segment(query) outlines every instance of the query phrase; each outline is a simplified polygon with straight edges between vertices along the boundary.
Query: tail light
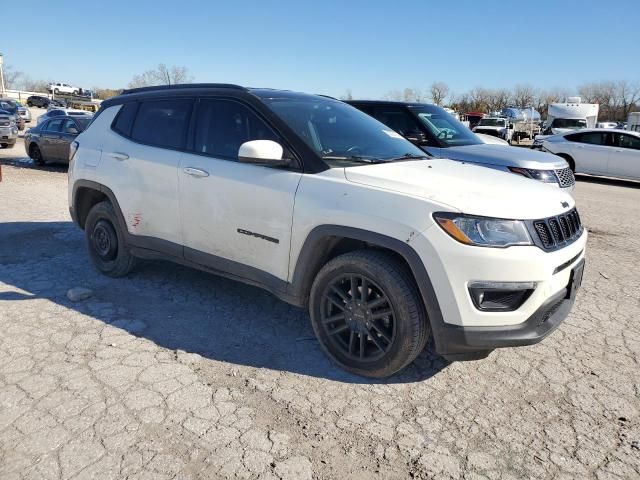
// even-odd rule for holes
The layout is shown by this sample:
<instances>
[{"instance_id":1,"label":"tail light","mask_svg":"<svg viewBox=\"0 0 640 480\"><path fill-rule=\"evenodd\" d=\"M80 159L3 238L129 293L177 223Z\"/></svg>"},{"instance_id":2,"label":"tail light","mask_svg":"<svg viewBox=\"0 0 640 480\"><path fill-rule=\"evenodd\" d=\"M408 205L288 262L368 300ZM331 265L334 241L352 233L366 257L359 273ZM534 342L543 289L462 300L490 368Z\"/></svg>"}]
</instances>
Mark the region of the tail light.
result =
<instances>
[{"instance_id":1,"label":"tail light","mask_svg":"<svg viewBox=\"0 0 640 480\"><path fill-rule=\"evenodd\" d=\"M70 145L69 156L69 161L71 162L73 159L76 153L79 146L79 144L77 141L73 141Z\"/></svg>"}]
</instances>

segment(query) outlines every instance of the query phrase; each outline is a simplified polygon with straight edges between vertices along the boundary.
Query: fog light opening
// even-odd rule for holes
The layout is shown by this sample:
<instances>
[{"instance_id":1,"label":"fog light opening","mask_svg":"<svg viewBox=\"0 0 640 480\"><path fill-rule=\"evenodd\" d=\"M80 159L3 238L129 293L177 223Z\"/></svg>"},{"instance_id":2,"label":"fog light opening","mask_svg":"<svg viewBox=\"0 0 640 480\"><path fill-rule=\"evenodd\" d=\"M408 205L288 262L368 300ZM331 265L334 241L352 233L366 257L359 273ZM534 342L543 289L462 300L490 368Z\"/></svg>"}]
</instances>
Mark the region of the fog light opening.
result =
<instances>
[{"instance_id":1,"label":"fog light opening","mask_svg":"<svg viewBox=\"0 0 640 480\"><path fill-rule=\"evenodd\" d=\"M474 282L469 285L469 292L475 307L480 311L493 312L509 312L514 311L521 307L531 295L537 286L535 282Z\"/></svg>"}]
</instances>

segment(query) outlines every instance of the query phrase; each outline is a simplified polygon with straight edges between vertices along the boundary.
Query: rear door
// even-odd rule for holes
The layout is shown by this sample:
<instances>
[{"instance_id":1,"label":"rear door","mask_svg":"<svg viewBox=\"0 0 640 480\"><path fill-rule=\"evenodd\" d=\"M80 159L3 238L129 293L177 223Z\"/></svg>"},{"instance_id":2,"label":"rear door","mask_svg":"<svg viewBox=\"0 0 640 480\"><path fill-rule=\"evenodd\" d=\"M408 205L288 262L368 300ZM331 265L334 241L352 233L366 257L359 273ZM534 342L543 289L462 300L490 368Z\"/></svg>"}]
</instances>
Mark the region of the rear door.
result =
<instances>
[{"instance_id":1,"label":"rear door","mask_svg":"<svg viewBox=\"0 0 640 480\"><path fill-rule=\"evenodd\" d=\"M607 165L609 160L610 149L609 144L609 133L604 132L589 131L591 132L581 132L564 136L570 143L570 153L576 164L576 172L580 173L597 174L601 174L606 175L608 171Z\"/></svg>"},{"instance_id":2,"label":"rear door","mask_svg":"<svg viewBox=\"0 0 640 480\"><path fill-rule=\"evenodd\" d=\"M242 277L263 280L274 276L282 280L287 280L294 200L301 173L295 169L268 167L238 162L238 151L241 144L251 140L272 140L284 145L282 140L267 123L250 107L234 99L220 98L208 98L199 100L194 118L194 130L192 153L184 153L179 170L180 199L185 251L185 259L223 270L233 269L227 261L234 262ZM262 272L270 274L265 277Z\"/></svg>"},{"instance_id":3,"label":"rear door","mask_svg":"<svg viewBox=\"0 0 640 480\"><path fill-rule=\"evenodd\" d=\"M608 174L612 176L637 179L640 178L640 137L633 135L624 133L612 132L612 147L608 167Z\"/></svg>"},{"instance_id":4,"label":"rear door","mask_svg":"<svg viewBox=\"0 0 640 480\"><path fill-rule=\"evenodd\" d=\"M182 235L180 225L177 170L185 144L193 102L190 98L167 98L163 99L153 99L125 104L116 116L112 124L110 135L106 135L102 149L100 170L109 178L109 185L118 200L129 232L139 237L137 244L182 257Z\"/></svg>"}]
</instances>

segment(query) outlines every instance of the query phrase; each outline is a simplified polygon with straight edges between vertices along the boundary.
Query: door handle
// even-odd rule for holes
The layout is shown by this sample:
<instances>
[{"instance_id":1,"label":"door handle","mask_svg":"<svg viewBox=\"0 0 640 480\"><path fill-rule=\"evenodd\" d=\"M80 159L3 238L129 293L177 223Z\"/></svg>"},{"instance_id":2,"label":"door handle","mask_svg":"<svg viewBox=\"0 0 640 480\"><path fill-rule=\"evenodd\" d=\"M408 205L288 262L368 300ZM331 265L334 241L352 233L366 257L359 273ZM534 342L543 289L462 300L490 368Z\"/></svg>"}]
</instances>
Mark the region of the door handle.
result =
<instances>
[{"instance_id":1,"label":"door handle","mask_svg":"<svg viewBox=\"0 0 640 480\"><path fill-rule=\"evenodd\" d=\"M618 153L621 153L625 150L619 149L615 149L614 151Z\"/></svg>"},{"instance_id":2,"label":"door handle","mask_svg":"<svg viewBox=\"0 0 640 480\"><path fill-rule=\"evenodd\" d=\"M127 159L130 157L127 154L119 152L113 152L108 155L117 160L118 160L122 161Z\"/></svg>"},{"instance_id":3,"label":"door handle","mask_svg":"<svg viewBox=\"0 0 640 480\"><path fill-rule=\"evenodd\" d=\"M208 172L201 169L190 167L185 167L183 170L185 174L195 177L200 177L200 178L209 176Z\"/></svg>"}]
</instances>

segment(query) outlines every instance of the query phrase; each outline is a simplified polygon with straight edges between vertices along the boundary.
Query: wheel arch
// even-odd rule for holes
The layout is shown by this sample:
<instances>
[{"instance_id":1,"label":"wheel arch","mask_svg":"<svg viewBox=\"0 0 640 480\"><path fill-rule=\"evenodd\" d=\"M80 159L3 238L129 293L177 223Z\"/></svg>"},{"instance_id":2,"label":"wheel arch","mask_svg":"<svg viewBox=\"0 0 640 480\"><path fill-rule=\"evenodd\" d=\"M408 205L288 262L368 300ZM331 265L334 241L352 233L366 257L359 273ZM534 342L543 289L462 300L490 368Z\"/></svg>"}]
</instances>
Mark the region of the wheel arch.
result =
<instances>
[{"instance_id":1,"label":"wheel arch","mask_svg":"<svg viewBox=\"0 0 640 480\"><path fill-rule=\"evenodd\" d=\"M430 278L423 263L415 250L406 242L378 233L357 228L337 225L322 225L314 228L307 237L298 256L290 284L290 293L292 297L297 299L300 306L307 306L309 301L309 294L314 280L318 272L326 263L340 254L359 249L368 248L384 250L395 256L405 264L420 293L421 299L427 313L437 347L438 343L438 333L444 325L442 313Z\"/></svg>"},{"instance_id":2,"label":"wheel arch","mask_svg":"<svg viewBox=\"0 0 640 480\"><path fill-rule=\"evenodd\" d=\"M576 166L575 161L571 155L564 153L558 153L556 155L566 160L569 165L569 166L574 173L575 171Z\"/></svg>"},{"instance_id":3,"label":"wheel arch","mask_svg":"<svg viewBox=\"0 0 640 480\"><path fill-rule=\"evenodd\" d=\"M91 208L99 202L107 200L112 204L123 232L127 232L127 230L123 215L117 200L113 192L107 187L99 183L87 180L78 180L74 183L72 196L73 202L70 209L73 220L80 228L84 229L86 219Z\"/></svg>"}]
</instances>

